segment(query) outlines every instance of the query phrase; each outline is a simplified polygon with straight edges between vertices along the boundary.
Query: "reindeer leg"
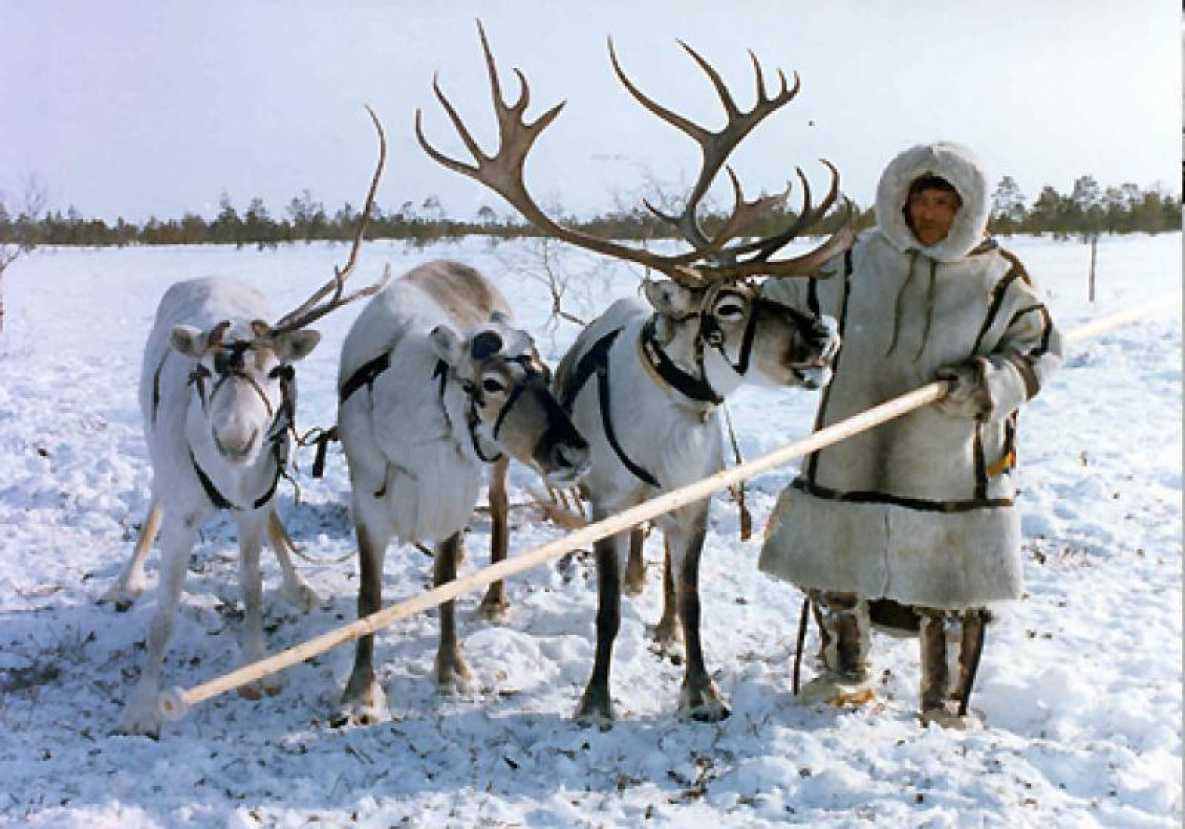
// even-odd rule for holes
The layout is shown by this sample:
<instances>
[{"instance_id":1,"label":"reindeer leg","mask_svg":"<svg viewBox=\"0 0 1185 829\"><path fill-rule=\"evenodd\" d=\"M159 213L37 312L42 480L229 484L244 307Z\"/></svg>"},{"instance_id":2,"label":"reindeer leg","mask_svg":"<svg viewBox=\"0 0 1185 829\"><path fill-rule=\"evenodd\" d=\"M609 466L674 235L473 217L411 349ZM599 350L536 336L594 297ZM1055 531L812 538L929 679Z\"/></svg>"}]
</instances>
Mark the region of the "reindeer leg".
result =
<instances>
[{"instance_id":1,"label":"reindeer leg","mask_svg":"<svg viewBox=\"0 0 1185 829\"><path fill-rule=\"evenodd\" d=\"M307 612L320 605L320 598L301 574L295 568L291 555L294 545L276 511L272 508L268 515L266 528L268 541L280 565L282 573L281 593L287 602L300 610Z\"/></svg>"},{"instance_id":2,"label":"reindeer leg","mask_svg":"<svg viewBox=\"0 0 1185 829\"><path fill-rule=\"evenodd\" d=\"M613 644L620 627L621 607L621 585L620 578L621 556L626 534L620 533L594 543L597 566L598 586L598 607L596 619L597 642L593 672L577 707L576 718L585 723L608 727L615 717L610 692L609 681ZM605 516L594 508L594 520L599 520Z\"/></svg>"},{"instance_id":3,"label":"reindeer leg","mask_svg":"<svg viewBox=\"0 0 1185 829\"><path fill-rule=\"evenodd\" d=\"M264 527L271 509L264 512L256 511L239 519L238 526L240 549L240 584L245 612L241 646L244 665L263 659L266 653L262 621L262 576L260 568L260 559ZM258 700L264 693L270 696L280 693L284 684L283 674L275 673L238 688L239 695L247 699Z\"/></svg>"},{"instance_id":4,"label":"reindeer leg","mask_svg":"<svg viewBox=\"0 0 1185 829\"><path fill-rule=\"evenodd\" d=\"M628 596L636 596L642 594L645 583L645 569L643 553L645 534L643 527L639 525L631 530L629 536L629 554L625 572L623 591Z\"/></svg>"},{"instance_id":5,"label":"reindeer leg","mask_svg":"<svg viewBox=\"0 0 1185 829\"><path fill-rule=\"evenodd\" d=\"M679 700L679 714L703 722L715 722L728 718L730 711L705 666L700 635L700 618L701 612L698 590L699 565L706 534L707 504L696 505L688 520L680 520L678 529L669 530L672 572L677 575L677 606L687 651L684 677Z\"/></svg>"},{"instance_id":6,"label":"reindeer leg","mask_svg":"<svg viewBox=\"0 0 1185 829\"><path fill-rule=\"evenodd\" d=\"M374 635L361 636L357 641L354 667L343 695L340 721L366 725L372 725L389 718L386 696L373 671ZM382 578L383 562L391 534L375 532L363 522L358 520L356 531L359 553L360 578L357 615L361 618L379 610L382 603Z\"/></svg>"},{"instance_id":7,"label":"reindeer leg","mask_svg":"<svg viewBox=\"0 0 1185 829\"><path fill-rule=\"evenodd\" d=\"M162 541L161 568L157 605L147 634L147 653L139 682L122 713L119 728L122 733L158 737L161 723L158 705L164 656L173 631L177 609L183 589L190 554L197 537L197 520L194 516L186 520L175 517L165 521Z\"/></svg>"},{"instance_id":8,"label":"reindeer leg","mask_svg":"<svg viewBox=\"0 0 1185 829\"><path fill-rule=\"evenodd\" d=\"M509 460L508 456L503 456L491 469L488 492L491 520L491 563L497 563L506 559L508 543L507 525L509 506L506 483ZM491 584L478 608L478 616L492 622L504 622L509 608L503 580Z\"/></svg>"},{"instance_id":9,"label":"reindeer leg","mask_svg":"<svg viewBox=\"0 0 1185 829\"><path fill-rule=\"evenodd\" d=\"M456 633L455 610L455 600L443 603L440 607L440 639L435 665L435 675L439 689L445 693L467 693L470 689L472 677L462 655ZM455 579L459 557L463 543L461 533L457 532L436 546L434 574L434 586L439 586Z\"/></svg>"},{"instance_id":10,"label":"reindeer leg","mask_svg":"<svg viewBox=\"0 0 1185 829\"><path fill-rule=\"evenodd\" d=\"M145 589L144 563L160 528L163 510L159 500L155 496L150 503L149 511L143 524L131 558L114 584L99 598L99 603L111 602L117 612L126 612Z\"/></svg>"},{"instance_id":11,"label":"reindeer leg","mask_svg":"<svg viewBox=\"0 0 1185 829\"><path fill-rule=\"evenodd\" d=\"M664 531L663 609L662 615L655 629L655 640L660 652L669 657L674 664L682 664L685 656L683 630L678 618L678 596L675 579L672 571L670 543Z\"/></svg>"}]
</instances>

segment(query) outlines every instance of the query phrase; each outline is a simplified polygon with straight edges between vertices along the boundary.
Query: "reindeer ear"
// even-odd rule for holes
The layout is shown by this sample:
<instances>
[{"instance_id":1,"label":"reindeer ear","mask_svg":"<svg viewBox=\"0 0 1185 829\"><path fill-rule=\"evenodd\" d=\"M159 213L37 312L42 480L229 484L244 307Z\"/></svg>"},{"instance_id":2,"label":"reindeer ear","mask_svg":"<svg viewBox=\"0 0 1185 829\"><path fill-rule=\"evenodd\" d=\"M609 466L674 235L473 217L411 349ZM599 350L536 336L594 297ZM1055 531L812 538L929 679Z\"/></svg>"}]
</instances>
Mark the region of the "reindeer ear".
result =
<instances>
[{"instance_id":1,"label":"reindeer ear","mask_svg":"<svg viewBox=\"0 0 1185 829\"><path fill-rule=\"evenodd\" d=\"M314 349L321 339L320 333L314 330L301 329L296 331L281 334L272 340L273 348L279 360L283 363L290 363L298 361L305 357Z\"/></svg>"},{"instance_id":2,"label":"reindeer ear","mask_svg":"<svg viewBox=\"0 0 1185 829\"><path fill-rule=\"evenodd\" d=\"M207 351L207 339L201 330L191 325L177 325L170 332L169 344L176 351L185 356L195 359L200 359Z\"/></svg>"},{"instance_id":3,"label":"reindeer ear","mask_svg":"<svg viewBox=\"0 0 1185 829\"><path fill-rule=\"evenodd\" d=\"M465 342L447 325L441 324L432 329L429 335L429 339L433 350L437 357L451 367L458 368L466 357Z\"/></svg>"},{"instance_id":4,"label":"reindeer ear","mask_svg":"<svg viewBox=\"0 0 1185 829\"><path fill-rule=\"evenodd\" d=\"M691 290L671 280L654 280L645 282L643 287L647 300L660 314L678 318L685 316L693 310L692 304L693 294Z\"/></svg>"}]
</instances>

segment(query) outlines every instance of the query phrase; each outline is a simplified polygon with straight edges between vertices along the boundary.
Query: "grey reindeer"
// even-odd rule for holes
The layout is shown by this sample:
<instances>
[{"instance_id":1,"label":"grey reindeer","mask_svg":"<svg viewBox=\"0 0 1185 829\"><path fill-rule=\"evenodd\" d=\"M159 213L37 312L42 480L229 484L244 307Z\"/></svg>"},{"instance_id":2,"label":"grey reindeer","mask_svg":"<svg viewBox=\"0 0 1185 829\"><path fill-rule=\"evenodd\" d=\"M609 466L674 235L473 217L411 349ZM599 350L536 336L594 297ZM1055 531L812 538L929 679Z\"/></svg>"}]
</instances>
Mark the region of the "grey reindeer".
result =
<instances>
[{"instance_id":1,"label":"grey reindeer","mask_svg":"<svg viewBox=\"0 0 1185 829\"><path fill-rule=\"evenodd\" d=\"M478 271L456 262L436 261L414 268L369 301L347 335L340 360L338 430L348 461L361 572L358 607L360 617L380 610L384 554L391 540L435 543L434 585L454 580L463 551L462 534L478 498L484 467L491 466L490 497L493 513L495 560L505 555L505 477L508 456L536 469L553 486L573 485L589 468L589 446L550 392L550 370L542 363L530 335L514 326L508 302ZM389 717L385 694L373 671L373 635L357 640L355 663L342 699L341 720L368 725ZM440 690L465 691L473 681L457 638L453 601L441 606L439 643L434 675ZM501 583L492 585L481 606L483 615L498 616L506 605Z\"/></svg>"},{"instance_id":2,"label":"grey reindeer","mask_svg":"<svg viewBox=\"0 0 1185 829\"><path fill-rule=\"evenodd\" d=\"M357 261L364 228L385 160L385 139L377 117L369 112L380 137L380 156L347 264L297 308L270 324L271 310L263 293L235 279L211 277L174 283L163 295L145 348L139 387L139 399L153 472L151 507L131 559L105 597L125 606L143 589L143 561L158 530L161 538L161 571L157 604L148 629L146 655L140 680L124 707L120 727L125 733L158 735L161 722L158 703L164 659L184 585L188 562L202 522L219 510L230 510L237 524L240 553L240 577L245 613L241 648L244 664L264 658L260 550L265 531L284 569L285 593L307 607L317 598L295 572L287 553L290 542L274 511L277 485L285 470L296 400L294 363L306 357L319 342L321 334L307 327L331 311L380 290L382 282L346 295L343 288ZM275 676L240 687L240 695L252 698L280 691L282 681Z\"/></svg>"},{"instance_id":3,"label":"grey reindeer","mask_svg":"<svg viewBox=\"0 0 1185 829\"><path fill-rule=\"evenodd\" d=\"M669 257L591 236L558 224L540 209L523 182L523 164L532 144L561 111L562 102L529 124L524 119L529 93L525 76L516 69L522 91L515 104L506 104L485 32L478 23L501 139L496 155L484 155L437 84L434 91L476 162L473 166L444 156L425 140L418 111L415 129L422 146L435 161L498 192L542 233L573 245L660 272L667 278L643 282L645 302L621 299L586 328L560 363L555 380L556 393L591 446L592 467L581 485L596 520L719 471L723 463L718 406L745 381L818 389L827 383L839 342L835 319L798 312L767 297L755 278L815 276L821 264L850 245L854 234L850 219L813 251L793 258L774 259L772 255L823 217L838 195L838 173L830 163L831 189L822 203L812 208L809 184L799 169L805 200L796 217L776 234L745 242L732 241L790 193L746 201L736 176L726 167L736 196L733 210L713 236L706 235L697 218L697 206L732 149L763 119L789 102L799 90L779 71L780 91L770 98L754 56L758 100L751 111L741 112L717 72L689 46L681 44L712 81L727 113L727 124L712 133L650 100L625 76L609 41L610 60L619 79L639 104L693 138L703 150L703 168L680 216L669 216L646 206L676 229L693 250ZM730 711L705 667L700 636L699 568L710 504L704 499L657 519L666 541L667 608L657 633L671 640L680 634L670 620L677 614L686 650L685 671L678 706L679 714L706 721L720 721ZM575 713L582 720L606 724L614 718L609 682L612 646L619 627L622 570L630 533L622 532L595 544L598 579L597 642L594 669Z\"/></svg>"}]
</instances>

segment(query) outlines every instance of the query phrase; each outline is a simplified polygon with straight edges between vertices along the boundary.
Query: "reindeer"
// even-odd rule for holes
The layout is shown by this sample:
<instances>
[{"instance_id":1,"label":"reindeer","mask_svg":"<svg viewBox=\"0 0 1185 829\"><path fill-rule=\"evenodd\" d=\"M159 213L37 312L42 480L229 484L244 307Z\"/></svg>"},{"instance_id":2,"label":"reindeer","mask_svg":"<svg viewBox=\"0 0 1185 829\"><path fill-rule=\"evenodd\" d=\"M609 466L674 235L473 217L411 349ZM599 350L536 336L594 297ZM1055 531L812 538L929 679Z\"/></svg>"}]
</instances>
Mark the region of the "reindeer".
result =
<instances>
[{"instance_id":1,"label":"reindeer","mask_svg":"<svg viewBox=\"0 0 1185 829\"><path fill-rule=\"evenodd\" d=\"M380 156L347 265L296 309L269 326L270 310L262 293L236 280L212 277L174 283L163 296L144 353L139 396L153 472L152 503L141 540L124 575L139 567L159 524L162 552L158 603L148 630L148 651L140 680L124 709L120 729L129 734L159 735L160 723L157 701L165 651L170 638L190 555L201 523L219 509L231 510L238 526L240 577L245 613L241 650L246 663L263 658L262 583L259 567L261 540L266 525L282 564L281 541L287 538L274 512L275 491L285 471L295 402L295 375L292 364L307 356L319 342L320 334L306 327L337 308L378 291L386 280L343 297L344 285L356 263L365 225L385 160L385 137L375 114L369 112L380 138ZM242 687L239 694L252 699L281 690L278 676Z\"/></svg>"},{"instance_id":2,"label":"reindeer","mask_svg":"<svg viewBox=\"0 0 1185 829\"><path fill-rule=\"evenodd\" d=\"M668 257L584 234L556 223L539 208L523 182L523 164L532 144L561 111L562 102L529 124L523 118L530 94L525 76L516 69L522 93L512 106L503 97L493 56L480 21L478 25L499 127L500 147L493 157L482 152L435 81L435 93L476 162L474 166L445 156L427 143L417 111L416 132L422 147L434 160L495 190L545 235L659 272L668 278L643 282L648 307L634 300L619 300L582 332L557 369L555 391L592 447L592 467L581 485L596 520L718 471L723 464L718 405L744 381L755 380L780 386L822 387L830 378L830 363L839 347L836 321L804 314L766 298L754 276L812 276L825 261L851 244L853 233L850 220L821 245L799 257L776 260L770 257L824 215L838 194L838 173L830 163L831 191L817 208L812 208L809 184L799 168L805 199L796 219L780 233L748 242L728 244L790 193L746 202L735 174L726 167L736 197L733 211L711 238L699 225L696 207L731 151L763 119L789 102L800 88L797 74L792 89L780 70L780 92L769 97L757 59L750 53L757 78L757 102L751 111L741 112L716 70L686 44L679 43L708 76L726 109L727 125L715 134L660 106L638 90L621 69L610 39L610 60L618 79L642 106L695 139L703 151L703 168L680 216L668 216L646 202L646 207L676 228L693 250ZM658 519L667 541L667 596L674 596L687 655L678 711L681 715L714 722L730 712L705 667L700 637L699 566L709 506L706 499ZM620 622L621 570L629 533L620 533L595 544L598 579L597 644L593 672L576 711L579 719L607 724L615 716L608 686L612 647ZM675 636L669 600L659 635Z\"/></svg>"},{"instance_id":3,"label":"reindeer","mask_svg":"<svg viewBox=\"0 0 1185 829\"><path fill-rule=\"evenodd\" d=\"M477 501L484 466L493 465L490 486L495 560L505 556L507 455L538 470L554 486L571 486L587 471L589 448L549 390L550 375L527 332L513 327L509 305L497 289L476 270L455 262L439 261L419 266L388 286L368 303L346 336L340 363L338 429L349 467L361 573L357 613L362 617L381 609L383 556L391 540L435 543L434 585L454 580L463 549L462 532ZM386 698L373 670L373 635L358 639L354 666L342 699L341 720L369 724L388 717ZM441 605L440 636L434 674L440 691L466 691L472 679L456 637L454 601ZM506 607L503 586L497 582L480 605L482 614L495 617Z\"/></svg>"}]
</instances>

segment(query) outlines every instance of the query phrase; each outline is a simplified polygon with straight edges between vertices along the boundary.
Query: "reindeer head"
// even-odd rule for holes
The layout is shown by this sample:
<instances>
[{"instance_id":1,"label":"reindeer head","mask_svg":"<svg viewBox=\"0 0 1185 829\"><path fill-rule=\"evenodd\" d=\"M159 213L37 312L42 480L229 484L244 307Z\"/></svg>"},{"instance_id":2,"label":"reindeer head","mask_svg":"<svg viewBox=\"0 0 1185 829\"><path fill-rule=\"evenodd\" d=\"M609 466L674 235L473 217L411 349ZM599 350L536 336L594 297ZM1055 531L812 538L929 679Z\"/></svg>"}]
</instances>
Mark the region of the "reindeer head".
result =
<instances>
[{"instance_id":1,"label":"reindeer head","mask_svg":"<svg viewBox=\"0 0 1185 829\"><path fill-rule=\"evenodd\" d=\"M643 285L645 296L656 312L653 333L655 341L662 346L671 342L682 328L701 364L705 352L715 351L735 374L737 384L743 378L752 377L771 385L819 388L830 380L830 365L839 345L836 322L832 318L812 316L763 296L761 287L749 281L729 281L716 283L706 288L693 288L672 280L648 280Z\"/></svg>"},{"instance_id":2,"label":"reindeer head","mask_svg":"<svg viewBox=\"0 0 1185 829\"><path fill-rule=\"evenodd\" d=\"M265 322L256 320L247 325L222 322L205 332L189 325L176 325L170 333L170 345L174 350L196 362L190 378L201 405L196 410L206 423L214 445L223 459L232 464L247 465L253 462L277 425L280 413L295 406L295 392L291 364L307 356L320 341L320 334L309 329L273 334Z\"/></svg>"},{"instance_id":3,"label":"reindeer head","mask_svg":"<svg viewBox=\"0 0 1185 829\"><path fill-rule=\"evenodd\" d=\"M587 471L589 464L589 447L550 391L550 370L541 360L532 339L525 331L512 327L504 314L495 311L488 322L462 337L445 325L438 325L431 333L431 342L436 355L461 384L470 401L470 427L476 435L495 444L519 461L535 468L552 484L564 486L573 483Z\"/></svg>"}]
</instances>

